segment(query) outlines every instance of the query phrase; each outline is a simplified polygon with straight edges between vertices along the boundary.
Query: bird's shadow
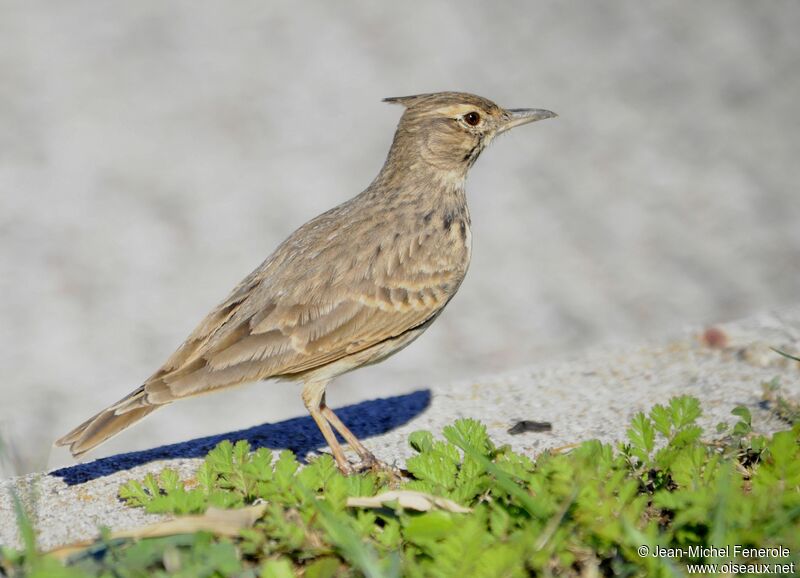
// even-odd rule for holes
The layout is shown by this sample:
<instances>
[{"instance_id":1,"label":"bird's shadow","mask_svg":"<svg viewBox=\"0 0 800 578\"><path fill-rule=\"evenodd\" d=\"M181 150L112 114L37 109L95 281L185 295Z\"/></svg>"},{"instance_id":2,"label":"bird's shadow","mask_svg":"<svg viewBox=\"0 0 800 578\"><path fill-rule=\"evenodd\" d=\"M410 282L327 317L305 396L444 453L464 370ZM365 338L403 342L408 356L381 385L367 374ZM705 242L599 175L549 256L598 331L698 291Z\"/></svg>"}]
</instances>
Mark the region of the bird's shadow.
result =
<instances>
[{"instance_id":1,"label":"bird's shadow","mask_svg":"<svg viewBox=\"0 0 800 578\"><path fill-rule=\"evenodd\" d=\"M289 449L302 459L307 453L325 446L325 441L310 415L273 423L268 423L241 430L158 447L152 449L115 455L89 462L52 471L50 475L62 478L67 485L79 484L154 461L181 458L202 458L221 441L228 440L235 442L241 440L248 441L253 448ZM431 399L431 390L420 390L409 394L368 401L336 409L336 413L356 436L363 439L383 434L406 423L421 413L429 406Z\"/></svg>"}]
</instances>

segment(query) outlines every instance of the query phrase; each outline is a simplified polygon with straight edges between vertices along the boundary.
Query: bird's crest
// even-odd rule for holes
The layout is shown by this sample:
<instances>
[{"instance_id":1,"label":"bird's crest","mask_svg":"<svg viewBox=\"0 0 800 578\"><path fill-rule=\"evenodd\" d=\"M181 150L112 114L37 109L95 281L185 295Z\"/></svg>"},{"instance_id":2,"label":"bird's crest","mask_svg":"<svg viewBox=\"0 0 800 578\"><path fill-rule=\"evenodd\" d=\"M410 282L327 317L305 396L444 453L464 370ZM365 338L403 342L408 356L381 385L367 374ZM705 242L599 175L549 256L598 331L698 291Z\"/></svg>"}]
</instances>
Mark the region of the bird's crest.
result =
<instances>
[{"instance_id":1,"label":"bird's crest","mask_svg":"<svg viewBox=\"0 0 800 578\"><path fill-rule=\"evenodd\" d=\"M416 103L422 100L427 97L431 96L430 92L429 94L422 94L406 96L392 97L387 97L383 99L383 103L384 102L392 104L398 104L403 106L407 108L412 106Z\"/></svg>"}]
</instances>

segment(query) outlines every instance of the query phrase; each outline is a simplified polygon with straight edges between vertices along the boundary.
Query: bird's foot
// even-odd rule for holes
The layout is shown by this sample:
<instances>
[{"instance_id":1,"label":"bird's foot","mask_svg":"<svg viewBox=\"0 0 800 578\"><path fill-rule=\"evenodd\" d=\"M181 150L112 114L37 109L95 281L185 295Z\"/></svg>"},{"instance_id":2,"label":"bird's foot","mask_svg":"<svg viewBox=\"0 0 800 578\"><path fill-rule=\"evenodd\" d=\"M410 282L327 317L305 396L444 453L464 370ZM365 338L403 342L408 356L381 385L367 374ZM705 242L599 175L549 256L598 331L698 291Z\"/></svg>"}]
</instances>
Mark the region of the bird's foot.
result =
<instances>
[{"instance_id":1,"label":"bird's foot","mask_svg":"<svg viewBox=\"0 0 800 578\"><path fill-rule=\"evenodd\" d=\"M353 463L346 459L337 460L337 467L343 475L348 475L362 473L368 471L377 471L388 466L381 462L371 454L360 456L360 461Z\"/></svg>"},{"instance_id":2,"label":"bird's foot","mask_svg":"<svg viewBox=\"0 0 800 578\"><path fill-rule=\"evenodd\" d=\"M384 466L384 464L374 456L370 451L364 451L359 453L360 461L356 466L358 471L362 471L373 470L382 466Z\"/></svg>"},{"instance_id":3,"label":"bird's foot","mask_svg":"<svg viewBox=\"0 0 800 578\"><path fill-rule=\"evenodd\" d=\"M395 464L389 464L381 461L372 456L372 459L364 459L359 463L354 465L354 473L370 472L376 475L381 482L388 484L390 489L398 489L402 482L410 478L410 473L406 470L401 468Z\"/></svg>"},{"instance_id":4,"label":"bird's foot","mask_svg":"<svg viewBox=\"0 0 800 578\"><path fill-rule=\"evenodd\" d=\"M408 476L408 473L395 465L391 465L381 461L369 452L360 456L360 461L354 463L347 460L337 463L338 468L343 475L350 475L371 472L380 476L385 475L392 480L399 481Z\"/></svg>"}]
</instances>

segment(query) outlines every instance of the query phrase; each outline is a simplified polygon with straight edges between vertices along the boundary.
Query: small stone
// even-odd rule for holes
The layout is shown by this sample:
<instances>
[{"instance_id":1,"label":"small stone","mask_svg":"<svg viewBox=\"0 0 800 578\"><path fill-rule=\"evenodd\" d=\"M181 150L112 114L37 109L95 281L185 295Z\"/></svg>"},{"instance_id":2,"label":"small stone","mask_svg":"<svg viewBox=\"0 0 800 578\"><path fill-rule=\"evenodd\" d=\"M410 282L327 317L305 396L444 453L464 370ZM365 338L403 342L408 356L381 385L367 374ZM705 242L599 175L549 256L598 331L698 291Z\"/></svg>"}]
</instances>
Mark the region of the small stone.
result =
<instances>
[{"instance_id":1,"label":"small stone","mask_svg":"<svg viewBox=\"0 0 800 578\"><path fill-rule=\"evenodd\" d=\"M727 347L729 340L727 335L724 331L717 327L708 327L703 333L701 337L701 341L704 345L713 349L723 349Z\"/></svg>"}]
</instances>

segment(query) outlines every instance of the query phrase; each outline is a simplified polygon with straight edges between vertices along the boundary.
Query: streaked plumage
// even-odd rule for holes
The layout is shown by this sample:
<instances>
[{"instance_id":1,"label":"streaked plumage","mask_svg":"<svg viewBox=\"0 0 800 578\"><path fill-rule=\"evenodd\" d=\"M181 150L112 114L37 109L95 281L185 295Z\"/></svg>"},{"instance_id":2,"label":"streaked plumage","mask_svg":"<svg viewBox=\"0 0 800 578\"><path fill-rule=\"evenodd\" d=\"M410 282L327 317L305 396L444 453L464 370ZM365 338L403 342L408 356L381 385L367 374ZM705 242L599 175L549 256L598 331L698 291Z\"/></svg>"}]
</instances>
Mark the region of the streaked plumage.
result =
<instances>
[{"instance_id":1,"label":"streaked plumage","mask_svg":"<svg viewBox=\"0 0 800 578\"><path fill-rule=\"evenodd\" d=\"M303 399L323 432L342 470L350 468L329 427L339 430L366 463L375 460L325 405L325 385L334 377L359 366L377 362L411 343L441 312L464 280L470 258L470 219L463 186L469 168L496 134L518 124L554 115L545 111L507 111L483 98L463 93L441 93L389 99L406 107L384 167L366 191L302 225L206 317L163 366L132 393L74 429L55 443L68 446L77 457L163 405L177 400L242 383L272 378L303 381ZM473 127L470 114L479 114L479 123Z\"/></svg>"}]
</instances>

